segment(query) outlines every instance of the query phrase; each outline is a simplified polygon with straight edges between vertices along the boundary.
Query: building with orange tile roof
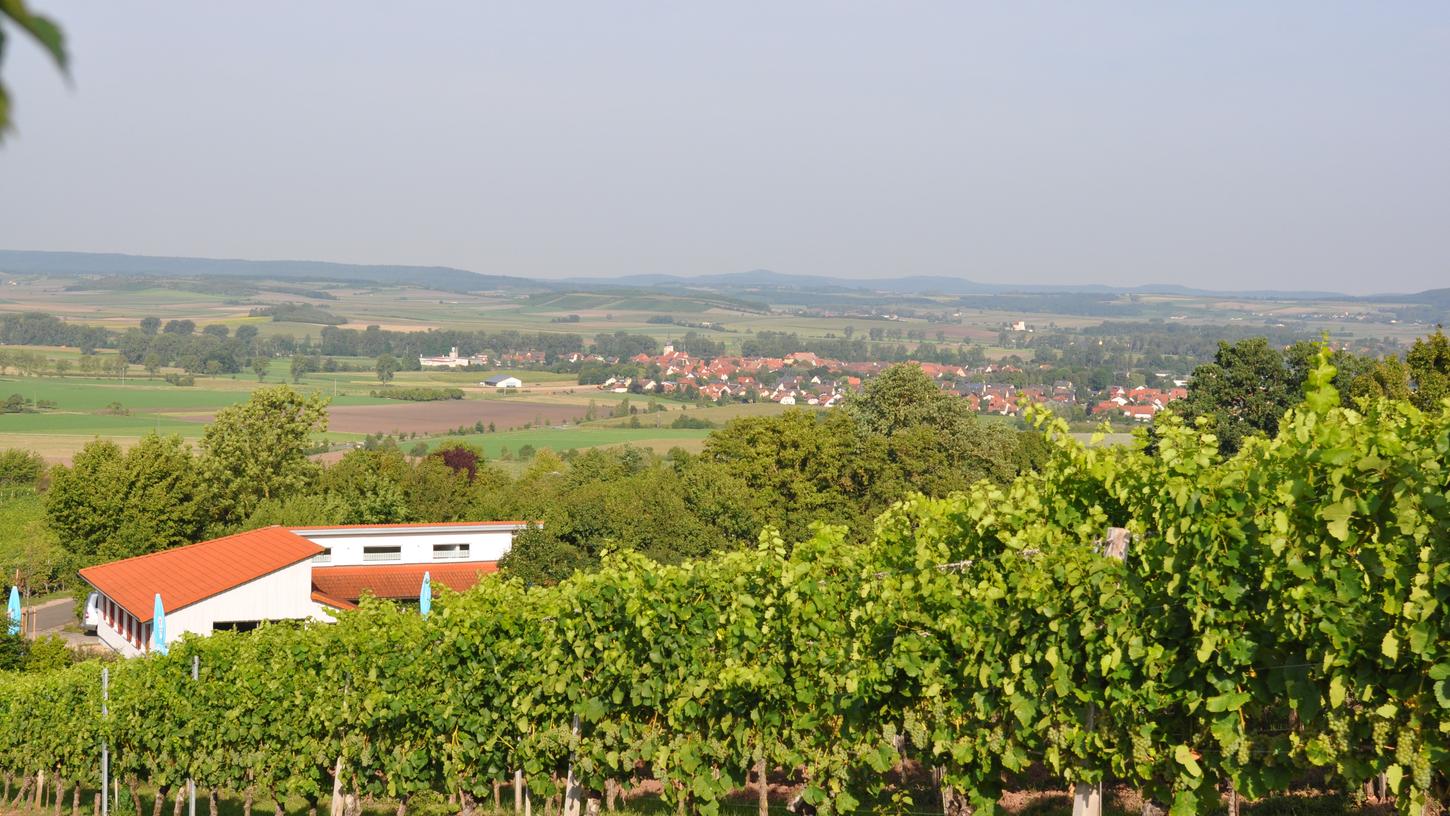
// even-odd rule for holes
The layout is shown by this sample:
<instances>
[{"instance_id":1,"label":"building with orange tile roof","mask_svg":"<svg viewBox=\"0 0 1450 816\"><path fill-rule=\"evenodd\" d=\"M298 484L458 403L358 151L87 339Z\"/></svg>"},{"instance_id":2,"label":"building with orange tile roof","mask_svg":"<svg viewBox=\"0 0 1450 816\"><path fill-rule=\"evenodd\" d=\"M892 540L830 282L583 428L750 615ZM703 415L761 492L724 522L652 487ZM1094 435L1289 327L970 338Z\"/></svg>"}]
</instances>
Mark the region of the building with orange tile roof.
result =
<instances>
[{"instance_id":1,"label":"building with orange tile roof","mask_svg":"<svg viewBox=\"0 0 1450 816\"><path fill-rule=\"evenodd\" d=\"M250 629L265 621L308 619L329 620L329 610L353 608L364 595L396 599L416 599L425 571L435 584L462 591L497 569L497 562L510 549L514 535L528 525L522 521L413 524L337 525L313 527L268 527L83 569L79 575L94 588L100 620L96 631L102 642L124 656L140 655L150 650L155 596L160 595L166 615L168 644L187 633L206 634L219 629Z\"/></svg>"}]
</instances>

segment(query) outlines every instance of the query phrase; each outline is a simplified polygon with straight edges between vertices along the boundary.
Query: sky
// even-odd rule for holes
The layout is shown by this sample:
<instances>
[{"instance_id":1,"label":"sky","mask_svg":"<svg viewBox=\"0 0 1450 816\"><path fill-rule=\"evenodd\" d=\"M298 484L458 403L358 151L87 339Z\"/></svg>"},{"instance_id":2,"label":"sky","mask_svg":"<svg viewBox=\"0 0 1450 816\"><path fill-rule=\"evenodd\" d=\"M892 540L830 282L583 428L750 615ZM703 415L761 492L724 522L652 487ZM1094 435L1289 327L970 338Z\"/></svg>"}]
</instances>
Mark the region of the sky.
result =
<instances>
[{"instance_id":1,"label":"sky","mask_svg":"<svg viewBox=\"0 0 1450 816\"><path fill-rule=\"evenodd\" d=\"M1217 289L1309 289L1367 293L1450 286L1450 2L1418 2L865 2L375 2L371 0L228 3L29 0L64 26L74 59L68 84L33 44L13 35L0 76L10 88L17 131L0 146L0 248L440 265L527 277L714 274L758 269L853 278L938 274L987 282L1140 284L1173 283Z\"/></svg>"}]
</instances>

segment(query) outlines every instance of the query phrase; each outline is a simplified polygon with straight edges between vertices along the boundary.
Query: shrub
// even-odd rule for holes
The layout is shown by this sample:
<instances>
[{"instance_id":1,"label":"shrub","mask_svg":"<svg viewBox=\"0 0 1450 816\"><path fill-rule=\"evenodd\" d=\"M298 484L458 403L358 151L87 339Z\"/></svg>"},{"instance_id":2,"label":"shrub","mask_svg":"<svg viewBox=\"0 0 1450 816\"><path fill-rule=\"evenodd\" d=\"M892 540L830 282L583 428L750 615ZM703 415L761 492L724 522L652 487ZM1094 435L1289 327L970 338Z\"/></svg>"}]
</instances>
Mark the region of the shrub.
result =
<instances>
[{"instance_id":1,"label":"shrub","mask_svg":"<svg viewBox=\"0 0 1450 816\"><path fill-rule=\"evenodd\" d=\"M0 487L19 487L35 485L45 472L46 466L42 457L36 452L23 449L13 448L0 451Z\"/></svg>"},{"instance_id":2,"label":"shrub","mask_svg":"<svg viewBox=\"0 0 1450 816\"><path fill-rule=\"evenodd\" d=\"M708 419L688 416L682 414L673 420L670 427L677 429L709 429L717 427L716 423Z\"/></svg>"},{"instance_id":3,"label":"shrub","mask_svg":"<svg viewBox=\"0 0 1450 816\"><path fill-rule=\"evenodd\" d=\"M458 388L418 387L408 387L406 388L387 388L371 390L370 395L376 398L380 398L413 401L427 401L460 400L464 398L464 392Z\"/></svg>"}]
</instances>

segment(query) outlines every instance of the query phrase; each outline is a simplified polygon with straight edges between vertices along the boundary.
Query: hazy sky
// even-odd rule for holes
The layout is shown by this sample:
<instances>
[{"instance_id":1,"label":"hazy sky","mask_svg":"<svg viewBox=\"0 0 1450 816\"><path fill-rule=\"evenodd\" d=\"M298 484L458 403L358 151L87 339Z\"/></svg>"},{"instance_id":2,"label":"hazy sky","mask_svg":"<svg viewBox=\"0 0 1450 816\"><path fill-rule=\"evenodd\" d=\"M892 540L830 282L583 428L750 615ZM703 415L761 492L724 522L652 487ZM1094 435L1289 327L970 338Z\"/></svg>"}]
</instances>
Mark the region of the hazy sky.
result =
<instances>
[{"instance_id":1,"label":"hazy sky","mask_svg":"<svg viewBox=\"0 0 1450 816\"><path fill-rule=\"evenodd\" d=\"M1127 284L1169 282L1218 288L1324 288L1358 292L1450 287L1450 2L1071 3L751 2L124 2L30 0L64 24L75 59L69 89L30 42L13 38L2 74L13 92L19 132L0 148L0 248L455 265L481 272L546 277L643 273L702 274L760 269L853 277L934 274L1001 282Z\"/></svg>"}]
</instances>

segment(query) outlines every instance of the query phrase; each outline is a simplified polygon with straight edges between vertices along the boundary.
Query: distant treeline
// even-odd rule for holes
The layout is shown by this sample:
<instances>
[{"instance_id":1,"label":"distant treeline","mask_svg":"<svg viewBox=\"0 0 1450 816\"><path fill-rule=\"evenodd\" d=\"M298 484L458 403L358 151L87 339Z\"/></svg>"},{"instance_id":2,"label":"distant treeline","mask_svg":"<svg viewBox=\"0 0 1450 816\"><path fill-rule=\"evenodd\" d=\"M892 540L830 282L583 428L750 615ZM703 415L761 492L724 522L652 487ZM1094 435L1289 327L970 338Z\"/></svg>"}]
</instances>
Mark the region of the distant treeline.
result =
<instances>
[{"instance_id":1,"label":"distant treeline","mask_svg":"<svg viewBox=\"0 0 1450 816\"><path fill-rule=\"evenodd\" d=\"M868 337L826 338L804 338L793 332L760 331L742 342L742 353L746 356L781 357L798 352L808 352L824 358L850 362L863 361L903 362L913 361L966 366L980 365L986 361L985 352L979 345L940 344L923 341L912 346L902 343L875 342L874 338L886 336L874 328Z\"/></svg>"},{"instance_id":2,"label":"distant treeline","mask_svg":"<svg viewBox=\"0 0 1450 816\"><path fill-rule=\"evenodd\" d=\"M410 401L429 401L460 400L464 398L464 391L459 388L419 387L408 387L404 388L391 388L375 389L370 392L372 397Z\"/></svg>"},{"instance_id":3,"label":"distant treeline","mask_svg":"<svg viewBox=\"0 0 1450 816\"><path fill-rule=\"evenodd\" d=\"M128 363L142 365L153 371L162 367L178 367L192 373L233 374L252 366L254 370L271 357L290 356L303 361L294 373L326 369L324 358L356 356L375 357L388 352L398 357L404 369L417 369L419 355L438 355L457 345L465 355L487 351L496 355L541 351L551 363L560 355L584 350L584 337L574 334L528 333L508 331L494 333L441 330L410 332L385 331L374 325L362 330L324 326L317 341L309 336L300 339L288 334L260 337L255 325L242 325L233 332L226 325L214 324L199 328L192 320L161 320L152 316L142 320L139 327L121 331L67 322L54 315L38 312L0 314L0 345L46 345L76 347L88 356L102 349L116 349ZM646 349L657 348L655 339L644 337Z\"/></svg>"},{"instance_id":4,"label":"distant treeline","mask_svg":"<svg viewBox=\"0 0 1450 816\"><path fill-rule=\"evenodd\" d=\"M956 304L963 307L997 311L1112 317L1140 316L1144 310L1140 303L1123 296L1108 294L1063 293L1059 294L987 295L958 297Z\"/></svg>"},{"instance_id":5,"label":"distant treeline","mask_svg":"<svg viewBox=\"0 0 1450 816\"><path fill-rule=\"evenodd\" d=\"M245 297L254 295L262 291L276 292L314 299L336 300L336 296L327 291L275 283L255 284L234 278L176 277L114 275L90 278L66 285L64 291L139 291L151 289L165 289L235 297Z\"/></svg>"},{"instance_id":6,"label":"distant treeline","mask_svg":"<svg viewBox=\"0 0 1450 816\"><path fill-rule=\"evenodd\" d=\"M562 355L584 350L584 338L576 334L539 332L532 333L509 330L497 332L437 329L413 332L384 330L375 325L361 330L326 327L321 331L320 348L321 354L335 356L363 356L374 357L387 353L401 358L405 364L410 358L414 363L419 355L428 356L445 354L454 346L465 356L480 353L506 354L512 352L540 351L549 362Z\"/></svg>"},{"instance_id":7,"label":"distant treeline","mask_svg":"<svg viewBox=\"0 0 1450 816\"><path fill-rule=\"evenodd\" d=\"M288 303L251 308L250 316L268 316L278 322L311 323L325 325L340 325L347 322L347 318L335 314L323 308L310 304Z\"/></svg>"}]
</instances>

